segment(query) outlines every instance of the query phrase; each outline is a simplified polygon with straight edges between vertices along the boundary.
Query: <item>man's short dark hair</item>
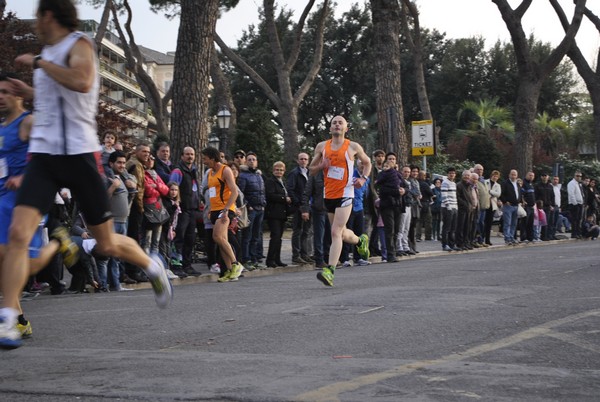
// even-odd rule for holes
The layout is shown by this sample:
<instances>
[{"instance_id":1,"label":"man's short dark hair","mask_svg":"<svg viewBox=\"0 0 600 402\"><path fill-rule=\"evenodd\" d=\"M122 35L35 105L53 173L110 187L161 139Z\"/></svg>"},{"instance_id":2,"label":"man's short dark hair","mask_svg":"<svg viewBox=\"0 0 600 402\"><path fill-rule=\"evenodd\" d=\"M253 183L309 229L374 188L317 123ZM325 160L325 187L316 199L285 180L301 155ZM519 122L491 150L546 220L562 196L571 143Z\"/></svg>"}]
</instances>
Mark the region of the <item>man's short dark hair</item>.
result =
<instances>
[{"instance_id":1,"label":"man's short dark hair","mask_svg":"<svg viewBox=\"0 0 600 402\"><path fill-rule=\"evenodd\" d=\"M159 142L156 146L156 150L160 150L161 148L166 146L169 147L170 147L170 144L164 141Z\"/></svg>"},{"instance_id":2,"label":"man's short dark hair","mask_svg":"<svg viewBox=\"0 0 600 402\"><path fill-rule=\"evenodd\" d=\"M255 156L258 160L257 154L255 152L251 151L247 153L246 156L246 157L251 156Z\"/></svg>"},{"instance_id":3,"label":"man's short dark hair","mask_svg":"<svg viewBox=\"0 0 600 402\"><path fill-rule=\"evenodd\" d=\"M420 171L420 170L419 166L415 165L410 165L410 167L411 171L417 169L417 171L421 172Z\"/></svg>"},{"instance_id":4,"label":"man's short dark hair","mask_svg":"<svg viewBox=\"0 0 600 402\"><path fill-rule=\"evenodd\" d=\"M127 159L127 155L123 152L118 150L116 150L110 154L108 159L108 163L115 163L118 158L121 157Z\"/></svg>"},{"instance_id":5,"label":"man's short dark hair","mask_svg":"<svg viewBox=\"0 0 600 402\"><path fill-rule=\"evenodd\" d=\"M381 155L385 155L385 152L383 150L379 149L377 150L375 150L372 154L373 158L374 157Z\"/></svg>"},{"instance_id":6,"label":"man's short dark hair","mask_svg":"<svg viewBox=\"0 0 600 402\"><path fill-rule=\"evenodd\" d=\"M449 167L446 169L446 173L455 172L456 172L456 169L453 167Z\"/></svg>"},{"instance_id":7,"label":"man's short dark hair","mask_svg":"<svg viewBox=\"0 0 600 402\"><path fill-rule=\"evenodd\" d=\"M385 154L385 158L387 161L388 156L392 155L397 158L397 154L394 152L388 152Z\"/></svg>"},{"instance_id":8,"label":"man's short dark hair","mask_svg":"<svg viewBox=\"0 0 600 402\"><path fill-rule=\"evenodd\" d=\"M76 31L79 26L79 21L76 8L72 0L40 0L37 13L41 16L47 11L50 11L59 24L71 31Z\"/></svg>"},{"instance_id":9,"label":"man's short dark hair","mask_svg":"<svg viewBox=\"0 0 600 402\"><path fill-rule=\"evenodd\" d=\"M217 149L213 147L205 147L201 152L202 155L204 155L210 159L214 161L220 162L221 158L220 157L220 151Z\"/></svg>"}]
</instances>

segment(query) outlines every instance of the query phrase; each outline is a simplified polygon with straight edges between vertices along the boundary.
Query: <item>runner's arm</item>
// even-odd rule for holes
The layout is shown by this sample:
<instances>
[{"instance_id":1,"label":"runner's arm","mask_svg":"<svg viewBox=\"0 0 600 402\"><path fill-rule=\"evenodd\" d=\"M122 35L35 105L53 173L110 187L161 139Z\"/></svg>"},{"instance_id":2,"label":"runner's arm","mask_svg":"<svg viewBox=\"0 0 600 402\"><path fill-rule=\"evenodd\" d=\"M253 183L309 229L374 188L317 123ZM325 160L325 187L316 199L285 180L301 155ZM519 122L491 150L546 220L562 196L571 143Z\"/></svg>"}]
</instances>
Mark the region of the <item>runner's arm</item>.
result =
<instances>
[{"instance_id":1,"label":"runner's arm","mask_svg":"<svg viewBox=\"0 0 600 402\"><path fill-rule=\"evenodd\" d=\"M37 66L42 69L53 79L63 86L70 90L83 93L90 92L95 80L95 60L94 51L91 44L87 39L81 38L74 45L69 54L68 67L62 67L47 60L41 59L37 61ZM22 64L33 68L35 55L29 53L18 56L14 61L18 64Z\"/></svg>"}]
</instances>

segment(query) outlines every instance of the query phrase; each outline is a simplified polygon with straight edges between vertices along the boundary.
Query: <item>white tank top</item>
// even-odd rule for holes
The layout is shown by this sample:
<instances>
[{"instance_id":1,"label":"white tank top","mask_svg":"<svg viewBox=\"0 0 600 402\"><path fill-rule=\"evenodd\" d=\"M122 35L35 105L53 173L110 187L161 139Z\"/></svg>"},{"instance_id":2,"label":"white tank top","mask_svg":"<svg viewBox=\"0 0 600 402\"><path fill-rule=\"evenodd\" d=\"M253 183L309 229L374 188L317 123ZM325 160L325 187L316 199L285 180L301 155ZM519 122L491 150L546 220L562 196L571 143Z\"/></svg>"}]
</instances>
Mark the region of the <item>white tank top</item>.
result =
<instances>
[{"instance_id":1,"label":"white tank top","mask_svg":"<svg viewBox=\"0 0 600 402\"><path fill-rule=\"evenodd\" d=\"M41 68L34 70L34 123L30 138L29 152L57 155L74 155L99 151L100 147L97 135L96 116L98 108L99 79L97 58L95 58L94 84L88 93L76 92L68 89L61 85L53 79ZM81 38L85 38L94 46L93 42L82 32L72 32L59 43L44 47L41 54L42 59L49 61L60 66L67 67L69 53L76 42Z\"/></svg>"}]
</instances>

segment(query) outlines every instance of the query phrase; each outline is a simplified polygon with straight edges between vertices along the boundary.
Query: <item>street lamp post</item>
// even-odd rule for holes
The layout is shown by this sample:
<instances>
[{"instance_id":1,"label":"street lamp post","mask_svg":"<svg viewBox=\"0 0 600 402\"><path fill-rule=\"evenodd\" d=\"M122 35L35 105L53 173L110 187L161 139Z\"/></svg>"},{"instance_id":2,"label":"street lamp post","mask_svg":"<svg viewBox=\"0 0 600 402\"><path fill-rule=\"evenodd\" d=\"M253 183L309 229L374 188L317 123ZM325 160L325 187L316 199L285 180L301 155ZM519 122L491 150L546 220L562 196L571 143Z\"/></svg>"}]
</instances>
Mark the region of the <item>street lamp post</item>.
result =
<instances>
[{"instance_id":1,"label":"street lamp post","mask_svg":"<svg viewBox=\"0 0 600 402\"><path fill-rule=\"evenodd\" d=\"M221 106L221 107L217 114L217 121L219 128L220 133L222 138L222 130L226 130L229 129L231 116L231 112L229 110L226 106Z\"/></svg>"},{"instance_id":2,"label":"street lamp post","mask_svg":"<svg viewBox=\"0 0 600 402\"><path fill-rule=\"evenodd\" d=\"M211 132L208 138L208 146L214 148L219 149L220 140L219 136L215 133Z\"/></svg>"}]
</instances>

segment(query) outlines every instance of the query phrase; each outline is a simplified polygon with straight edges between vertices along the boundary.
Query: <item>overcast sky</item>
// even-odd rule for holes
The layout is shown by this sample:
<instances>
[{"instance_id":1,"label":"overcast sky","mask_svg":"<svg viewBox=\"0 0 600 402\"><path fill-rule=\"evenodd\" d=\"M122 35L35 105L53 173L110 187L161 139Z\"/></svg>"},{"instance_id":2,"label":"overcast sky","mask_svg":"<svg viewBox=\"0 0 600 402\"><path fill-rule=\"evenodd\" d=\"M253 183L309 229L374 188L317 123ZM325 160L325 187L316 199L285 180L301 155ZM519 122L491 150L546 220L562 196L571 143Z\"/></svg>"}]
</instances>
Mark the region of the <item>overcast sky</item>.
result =
<instances>
[{"instance_id":1,"label":"overcast sky","mask_svg":"<svg viewBox=\"0 0 600 402\"><path fill-rule=\"evenodd\" d=\"M480 35L486 39L486 43L489 47L499 39L505 41L510 39L505 25L495 4L490 0L418 0L422 27L435 28L442 32L446 32L448 38L459 38ZM169 21L161 15L154 14L149 9L147 0L130 0L134 11L133 28L138 43L147 47L164 52L175 50L178 27L178 21ZM563 33L555 13L548 1L536 0L527 12L523 22L524 28L527 34L533 32L538 39L556 44L562 39ZM217 23L217 32L229 45L234 46L247 26L258 21L258 10L263 0L240 0L239 5L232 11L224 15ZM600 44L600 34L585 17L582 26L577 36L577 41L583 53L590 62L595 62ZM33 18L38 0L8 0L8 9L16 12L20 18ZM79 5L80 18L100 20L101 9L95 9L89 6ZM282 0L278 2L296 10L296 17L299 17L306 2L301 0ZM337 0L338 5L336 15L339 15L357 1L353 0ZM573 0L559 0L570 18L573 7ZM596 14L600 16L600 0L589 0L588 5ZM521 2L513 0L509 3L514 7Z\"/></svg>"}]
</instances>

